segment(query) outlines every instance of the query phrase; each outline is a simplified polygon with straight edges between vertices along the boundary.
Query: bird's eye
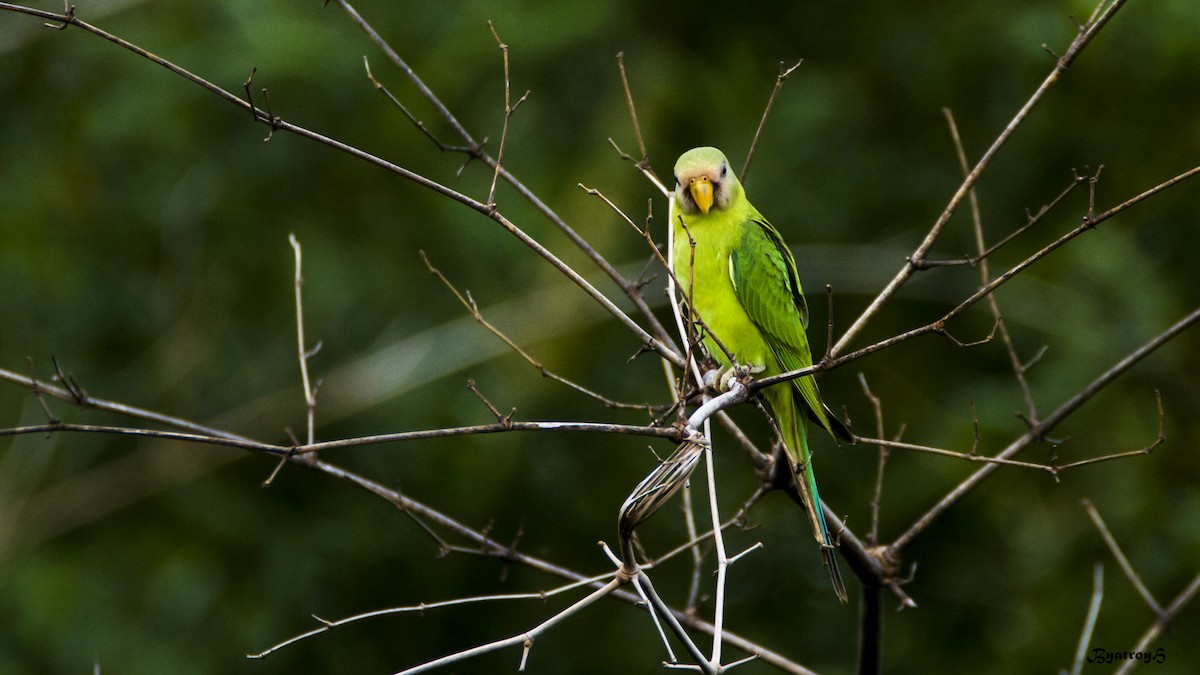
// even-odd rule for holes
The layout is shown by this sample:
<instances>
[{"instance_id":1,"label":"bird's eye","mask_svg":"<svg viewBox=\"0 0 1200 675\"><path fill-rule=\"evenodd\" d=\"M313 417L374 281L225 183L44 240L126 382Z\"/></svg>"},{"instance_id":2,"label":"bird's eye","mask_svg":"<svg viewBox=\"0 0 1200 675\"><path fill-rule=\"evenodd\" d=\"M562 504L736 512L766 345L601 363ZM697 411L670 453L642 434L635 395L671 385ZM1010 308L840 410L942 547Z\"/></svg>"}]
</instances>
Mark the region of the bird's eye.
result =
<instances>
[{"instance_id":1,"label":"bird's eye","mask_svg":"<svg viewBox=\"0 0 1200 675\"><path fill-rule=\"evenodd\" d=\"M722 165L720 174L722 178L726 176L727 172L727 164L723 163Z\"/></svg>"}]
</instances>

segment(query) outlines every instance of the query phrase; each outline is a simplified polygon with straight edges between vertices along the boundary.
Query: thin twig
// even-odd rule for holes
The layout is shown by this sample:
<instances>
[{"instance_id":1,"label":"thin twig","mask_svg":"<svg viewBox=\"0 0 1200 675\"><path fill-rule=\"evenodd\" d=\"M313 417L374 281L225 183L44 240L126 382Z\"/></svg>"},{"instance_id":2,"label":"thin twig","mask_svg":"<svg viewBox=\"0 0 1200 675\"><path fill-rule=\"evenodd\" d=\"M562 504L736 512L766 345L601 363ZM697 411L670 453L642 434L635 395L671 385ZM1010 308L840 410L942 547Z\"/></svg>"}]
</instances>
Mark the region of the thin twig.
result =
<instances>
[{"instance_id":1,"label":"thin twig","mask_svg":"<svg viewBox=\"0 0 1200 675\"><path fill-rule=\"evenodd\" d=\"M460 292L448 278L430 260L424 250L418 250L419 254L428 271L440 280L471 315L472 319L485 328L526 361L543 377L557 382L598 401L608 408L644 410L651 413L671 409L671 405L657 405L646 403L629 403L613 400L599 393L551 371L497 327L484 317L476 302L471 298L469 293Z\"/></svg>"},{"instance_id":2,"label":"thin twig","mask_svg":"<svg viewBox=\"0 0 1200 675\"><path fill-rule=\"evenodd\" d=\"M1186 179L1200 174L1200 165L1162 183L1121 204L1093 217L1085 218L1082 223L1023 260L976 291L938 319L924 325L829 360L825 360L812 366L757 380L751 383L751 390L756 391L789 380L836 368L844 364L917 337L930 334L945 334L945 325L1004 284L1070 241L1133 205Z\"/></svg>"},{"instance_id":3,"label":"thin twig","mask_svg":"<svg viewBox=\"0 0 1200 675\"><path fill-rule=\"evenodd\" d=\"M1183 608L1187 606L1200 592L1200 574L1198 574L1172 601L1155 619L1139 639L1137 643L1131 651L1136 652L1148 653L1149 646L1168 629ZM1126 675L1140 662L1136 660L1125 660L1117 670L1115 675ZM1162 663L1165 659L1160 650L1154 657L1156 663Z\"/></svg>"},{"instance_id":4,"label":"thin twig","mask_svg":"<svg viewBox=\"0 0 1200 675\"><path fill-rule=\"evenodd\" d=\"M366 75L372 86L379 91L395 106L399 109L414 127L424 135L442 151L461 152L471 155L480 149L466 146L454 146L443 142L419 119L380 81L375 77L370 68L368 57L364 55L363 62Z\"/></svg>"},{"instance_id":5,"label":"thin twig","mask_svg":"<svg viewBox=\"0 0 1200 675\"><path fill-rule=\"evenodd\" d=\"M879 444L876 476L872 499L870 503L871 511L871 527L866 536L867 543L872 546L878 545L879 520L880 506L882 499L883 477L889 450L887 445ZM877 437L884 438L884 429L881 400L870 389L864 374L860 372L859 377L860 384L874 411L875 427Z\"/></svg>"},{"instance_id":6,"label":"thin twig","mask_svg":"<svg viewBox=\"0 0 1200 675\"><path fill-rule=\"evenodd\" d=\"M784 83L793 72L799 68L804 60L800 59L790 67L785 67L785 63L781 61L779 65L779 72L757 127L741 171L739 175L739 181L745 185L748 170L768 118L778 95Z\"/></svg>"},{"instance_id":7,"label":"thin twig","mask_svg":"<svg viewBox=\"0 0 1200 675\"><path fill-rule=\"evenodd\" d=\"M1139 347L1101 374L1034 427L1027 431L992 458L1008 460L1043 438L1062 421L1114 380L1157 349L1200 320L1200 308L1197 308L1158 335ZM899 552L946 511L998 468L999 463L990 462L958 484L912 524L909 529L890 545Z\"/></svg>"},{"instance_id":8,"label":"thin twig","mask_svg":"<svg viewBox=\"0 0 1200 675\"><path fill-rule=\"evenodd\" d=\"M274 130L282 130L325 145L384 169L461 204L490 218L570 279L637 336L646 350L654 351L678 366L683 366L683 357L666 343L671 339L662 331L658 331L667 342L649 334L581 275L497 211L493 205L480 202L413 171L332 138L286 121L280 117L258 109L250 103L188 71L125 40L72 16L1 3L0 10L16 11L70 24L109 41L164 67L239 107L251 111L255 119L270 126ZM636 295L637 291L630 284L625 290ZM653 315L647 305L645 314Z\"/></svg>"},{"instance_id":9,"label":"thin twig","mask_svg":"<svg viewBox=\"0 0 1200 675\"><path fill-rule=\"evenodd\" d=\"M1011 366L1025 402L1027 424L1037 424L1037 410L1023 367L1003 318L995 293L986 296L988 307L993 317ZM968 193L971 218L978 257L978 267L981 285L986 286L991 280L981 217L977 194L973 186ZM970 171L966 153L953 114L949 108L942 108L944 113L960 167L965 177Z\"/></svg>"},{"instance_id":10,"label":"thin twig","mask_svg":"<svg viewBox=\"0 0 1200 675\"><path fill-rule=\"evenodd\" d=\"M1076 651L1070 675L1081 675L1088 646L1090 643L1103 598L1103 566L1099 563L1094 565L1093 581L1093 589L1087 613Z\"/></svg>"},{"instance_id":11,"label":"thin twig","mask_svg":"<svg viewBox=\"0 0 1200 675\"><path fill-rule=\"evenodd\" d=\"M1161 615L1163 611L1161 606L1136 572L1109 529L1099 512L1090 500L1085 498L1081 502L1119 566L1147 605L1156 616Z\"/></svg>"},{"instance_id":12,"label":"thin twig","mask_svg":"<svg viewBox=\"0 0 1200 675\"><path fill-rule=\"evenodd\" d=\"M521 670L522 670L530 648L535 640L547 631L568 618L578 613L601 598L610 594L626 582L622 577L616 577L606 585L594 591L570 606L529 630L510 637L451 654L402 671L396 675L414 675L434 670L446 665L460 662L473 657L512 646L520 645L524 647Z\"/></svg>"},{"instance_id":13,"label":"thin twig","mask_svg":"<svg viewBox=\"0 0 1200 675\"><path fill-rule=\"evenodd\" d=\"M994 157L1084 49L1122 6L1125 0L1101 0L1091 21L1080 28L1078 33L1062 57L1057 58L1052 70L1018 111L973 168L956 191L925 237L908 258L907 262L855 321L834 346L832 354L837 355L844 351L882 307L912 275L925 258L947 223Z\"/></svg>"},{"instance_id":14,"label":"thin twig","mask_svg":"<svg viewBox=\"0 0 1200 675\"><path fill-rule=\"evenodd\" d=\"M511 98L509 58L509 48L500 38L491 20L488 20L488 27L502 54L504 79L504 117L500 142L495 161L493 165L494 171L486 203L495 209L495 194L497 183L503 169L503 158L507 140L510 119L518 106L527 99L530 92L526 91L515 104L511 103Z\"/></svg>"},{"instance_id":15,"label":"thin twig","mask_svg":"<svg viewBox=\"0 0 1200 675\"><path fill-rule=\"evenodd\" d=\"M335 620L326 620L314 615L314 619L321 623L320 627L289 638L262 651L246 655L250 659L261 659L284 648L309 638L355 622L391 615L413 613L423 613L430 610L461 605L534 599L543 601L549 598L574 589L602 581L611 577L611 571L604 574L574 581L552 589L537 592L483 595L432 602L424 602L414 605L388 608L361 613Z\"/></svg>"},{"instance_id":16,"label":"thin twig","mask_svg":"<svg viewBox=\"0 0 1200 675\"><path fill-rule=\"evenodd\" d=\"M625 95L637 144L641 155L640 164L648 168L648 154L636 113L636 109L627 75L624 60L624 52L618 52L616 56L620 77Z\"/></svg>"},{"instance_id":17,"label":"thin twig","mask_svg":"<svg viewBox=\"0 0 1200 675\"><path fill-rule=\"evenodd\" d=\"M634 305L650 327L651 333L667 347L669 352L677 355L677 350L669 334L659 321L645 300L636 284L628 280L585 239L565 222L561 217L509 171L500 166L499 175L557 228L622 290ZM409 80L418 91L433 107L444 121L463 142L464 148L455 148L438 144L440 149L465 152L470 157L479 159L492 168L496 168L497 161L485 152L481 142L477 142L447 107L418 75L364 18L345 0L335 0L347 15ZM666 357L678 366L682 365L682 358Z\"/></svg>"}]
</instances>

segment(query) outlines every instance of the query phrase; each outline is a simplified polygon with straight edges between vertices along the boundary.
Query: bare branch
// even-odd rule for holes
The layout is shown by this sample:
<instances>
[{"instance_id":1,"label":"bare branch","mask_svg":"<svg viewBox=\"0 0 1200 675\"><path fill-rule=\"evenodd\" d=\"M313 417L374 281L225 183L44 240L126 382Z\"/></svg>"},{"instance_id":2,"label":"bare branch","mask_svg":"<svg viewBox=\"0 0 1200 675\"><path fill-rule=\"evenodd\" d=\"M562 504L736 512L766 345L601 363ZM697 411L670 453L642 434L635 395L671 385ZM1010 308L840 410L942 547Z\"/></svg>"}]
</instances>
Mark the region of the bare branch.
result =
<instances>
[{"instance_id":1,"label":"bare branch","mask_svg":"<svg viewBox=\"0 0 1200 675\"><path fill-rule=\"evenodd\" d=\"M785 63L781 61L779 65L779 74L764 109L747 154L742 170L739 175L739 181L745 185L748 170L766 123L777 97L785 82L792 73L798 69L803 62L802 58L790 67L785 67Z\"/></svg>"},{"instance_id":2,"label":"bare branch","mask_svg":"<svg viewBox=\"0 0 1200 675\"><path fill-rule=\"evenodd\" d=\"M495 194L497 182L502 171L504 153L506 145L510 118L518 106L525 101L530 92L526 91L515 104L511 103L510 71L509 66L509 48L500 38L495 29L493 22L489 20L488 27L502 54L504 77L504 98L505 102L504 117L500 143L495 160L493 164L494 171L486 203L495 208Z\"/></svg>"},{"instance_id":3,"label":"bare branch","mask_svg":"<svg viewBox=\"0 0 1200 675\"><path fill-rule=\"evenodd\" d=\"M424 123L409 111L407 107L381 82L376 78L371 71L368 58L364 55L363 60L366 76L374 88L379 91L394 105L399 109L414 127L424 135L441 151L458 152L468 154L468 162L481 152L482 144L486 143L486 139L478 147L458 146L453 146L445 143L432 133Z\"/></svg>"},{"instance_id":4,"label":"bare branch","mask_svg":"<svg viewBox=\"0 0 1200 675\"><path fill-rule=\"evenodd\" d=\"M602 575L576 581L548 590L536 592L485 595L432 602L424 602L414 605L374 610L331 621L316 616L312 617L322 624L320 627L290 638L274 645L261 652L246 655L250 659L261 659L288 646L339 627L360 621L385 616L417 612L422 613L439 608L473 604L533 599L543 601L549 598L574 589L599 582L611 577L611 572L607 572Z\"/></svg>"},{"instance_id":5,"label":"bare branch","mask_svg":"<svg viewBox=\"0 0 1200 675\"><path fill-rule=\"evenodd\" d=\"M1103 598L1103 566L1098 563L1094 566L1093 581L1093 590L1088 610L1077 648L1070 675L1081 675L1086 652L1092 636Z\"/></svg>"},{"instance_id":6,"label":"bare branch","mask_svg":"<svg viewBox=\"0 0 1200 675\"><path fill-rule=\"evenodd\" d=\"M626 582L621 577L617 577L605 585L575 603L529 630L507 638L448 655L400 672L396 675L414 675L427 672L483 654L513 646L522 645L524 649L519 670L523 670L529 649L538 637L566 619L578 613L601 598L610 594Z\"/></svg>"},{"instance_id":7,"label":"bare branch","mask_svg":"<svg viewBox=\"0 0 1200 675\"><path fill-rule=\"evenodd\" d=\"M880 506L882 499L883 477L889 450L887 445L878 444L878 458L875 484L870 504L871 510L871 527L866 537L868 544L874 546L878 544L879 518ZM860 371L859 380L864 393L871 403L874 414L876 436L880 438L884 437L884 429L881 400L873 394L868 385L865 376Z\"/></svg>"},{"instance_id":8,"label":"bare branch","mask_svg":"<svg viewBox=\"0 0 1200 675\"><path fill-rule=\"evenodd\" d=\"M1147 653L1148 647L1165 632L1167 631L1181 610L1189 604L1200 592L1200 573L1172 600L1165 610L1160 613L1139 639L1132 651ZM1126 659L1116 671L1116 675L1125 675L1133 670L1139 661Z\"/></svg>"},{"instance_id":9,"label":"bare branch","mask_svg":"<svg viewBox=\"0 0 1200 675\"><path fill-rule=\"evenodd\" d=\"M635 136L641 157L639 164L642 168L649 169L648 154L636 113L636 109L626 71L623 52L618 52L616 58L619 70L620 76L628 107Z\"/></svg>"},{"instance_id":10,"label":"bare branch","mask_svg":"<svg viewBox=\"0 0 1200 675\"><path fill-rule=\"evenodd\" d=\"M1083 50L1124 4L1124 0L1116 0L1109 5L1107 0L1102 0L1088 25L1082 26L1064 55L1056 60L1054 67L1026 102L1021 107L966 177L925 237L910 256L909 260L855 321L833 348L834 356L843 352L881 308L912 275L929 252L946 224L998 152Z\"/></svg>"},{"instance_id":11,"label":"bare branch","mask_svg":"<svg viewBox=\"0 0 1200 675\"><path fill-rule=\"evenodd\" d=\"M304 326L302 292L303 283L301 246L294 234L289 234L289 241L294 251L295 265L294 285L295 289L296 329L297 336L298 356L302 378L303 391L306 405L307 429L307 445L314 444L314 432L316 401L316 390L310 379L308 368L308 359L320 350L320 342L309 351L306 343Z\"/></svg>"},{"instance_id":12,"label":"bare branch","mask_svg":"<svg viewBox=\"0 0 1200 675\"><path fill-rule=\"evenodd\" d=\"M501 166L498 174L539 212L545 217L614 282L631 301L650 327L653 334L675 357L666 357L677 366L682 366L682 360L669 334L661 324L642 296L636 284L624 278L601 254L515 176ZM345 0L335 0L350 18L384 54L392 64L404 74L423 97L428 101L464 144L465 149L438 146L444 150L460 150L482 161L494 170L498 162L483 151L482 147L418 75L364 18Z\"/></svg>"},{"instance_id":13,"label":"bare branch","mask_svg":"<svg viewBox=\"0 0 1200 675\"><path fill-rule=\"evenodd\" d=\"M1063 420L1115 379L1200 319L1200 308L1197 308L1170 327L1117 362L1043 420L1011 443L992 459L1008 460L1042 438ZM998 468L999 462L989 462L955 487L924 514L903 534L890 545L900 551L942 514Z\"/></svg>"},{"instance_id":14,"label":"bare branch","mask_svg":"<svg viewBox=\"0 0 1200 675\"><path fill-rule=\"evenodd\" d=\"M803 368L754 381L750 386L755 391L785 381L827 370L831 370L851 361L890 347L913 338L932 333L944 333L946 324L963 313L980 300L988 296L1005 283L1065 244L1131 205L1178 183L1187 178L1200 174L1199 166L1162 183L1121 205L1094 217L1085 218L1081 224L1056 239L988 283L935 321L880 341L850 353Z\"/></svg>"},{"instance_id":15,"label":"bare branch","mask_svg":"<svg viewBox=\"0 0 1200 675\"><path fill-rule=\"evenodd\" d=\"M1026 416L1029 424L1037 424L1037 412L1030 387L1025 376L1025 370L1016 351L999 307L995 293L987 295L987 303L995 321L995 328L999 330L1001 340L1026 404ZM985 287L991 280L981 217L976 190L972 189L968 192L971 217L976 245L980 284ZM957 158L964 175L969 175L969 164L953 115L949 108L943 109L955 148ZM1025 227L1018 230L1018 233L1031 226L1037 220L1030 218ZM1079 184L1076 180L1068 190Z\"/></svg>"},{"instance_id":16,"label":"bare branch","mask_svg":"<svg viewBox=\"0 0 1200 675\"><path fill-rule=\"evenodd\" d=\"M476 303L470 296L469 291L465 294L459 291L445 275L433 265L424 251L418 251L428 271L440 280L470 314L475 321L485 328L521 357L544 377L559 383L598 401L609 408L645 410L649 413L673 409L673 405L657 405L646 403L629 403L616 401L551 371L483 316Z\"/></svg>"},{"instance_id":17,"label":"bare branch","mask_svg":"<svg viewBox=\"0 0 1200 675\"><path fill-rule=\"evenodd\" d=\"M1156 616L1161 615L1163 611L1161 606L1136 572L1116 541L1100 514L1090 500L1085 498L1081 502L1118 564L1126 576L1141 596L1143 600Z\"/></svg>"}]
</instances>

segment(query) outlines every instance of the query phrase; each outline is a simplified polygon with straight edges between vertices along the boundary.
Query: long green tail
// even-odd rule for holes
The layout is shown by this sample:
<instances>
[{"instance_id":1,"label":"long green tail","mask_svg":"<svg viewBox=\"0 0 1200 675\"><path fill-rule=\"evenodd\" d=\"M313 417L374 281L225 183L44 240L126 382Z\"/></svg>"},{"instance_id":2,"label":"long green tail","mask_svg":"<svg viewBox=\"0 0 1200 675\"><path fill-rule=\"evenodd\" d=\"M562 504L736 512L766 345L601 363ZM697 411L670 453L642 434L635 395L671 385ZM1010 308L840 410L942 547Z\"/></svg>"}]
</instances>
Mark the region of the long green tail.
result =
<instances>
[{"instance_id":1,"label":"long green tail","mask_svg":"<svg viewBox=\"0 0 1200 675\"><path fill-rule=\"evenodd\" d=\"M836 593L842 602L847 602L846 589L837 564L836 549L829 532L821 506L806 435L803 417L796 405L793 386L782 385L768 388L763 392L773 411L788 451L792 473L808 514L815 538L821 548L823 561L828 570Z\"/></svg>"}]
</instances>

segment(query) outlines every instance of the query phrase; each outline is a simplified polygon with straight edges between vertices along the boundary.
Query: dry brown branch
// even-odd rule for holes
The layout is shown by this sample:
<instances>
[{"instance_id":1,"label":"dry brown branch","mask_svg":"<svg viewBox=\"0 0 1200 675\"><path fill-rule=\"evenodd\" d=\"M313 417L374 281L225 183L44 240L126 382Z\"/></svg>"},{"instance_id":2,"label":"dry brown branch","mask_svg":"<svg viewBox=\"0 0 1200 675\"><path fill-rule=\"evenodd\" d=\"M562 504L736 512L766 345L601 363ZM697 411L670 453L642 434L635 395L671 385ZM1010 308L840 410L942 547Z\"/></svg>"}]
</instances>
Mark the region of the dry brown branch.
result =
<instances>
[{"instance_id":1,"label":"dry brown branch","mask_svg":"<svg viewBox=\"0 0 1200 675\"><path fill-rule=\"evenodd\" d=\"M1116 541L1100 514L1091 501L1085 498L1081 502L1121 569L1147 605L1157 617L1163 611L1161 606L1136 572Z\"/></svg>"},{"instance_id":2,"label":"dry brown branch","mask_svg":"<svg viewBox=\"0 0 1200 675\"><path fill-rule=\"evenodd\" d=\"M1037 412L1031 389L1025 376L1026 370L1017 353L1002 314L995 293L987 297L988 307L993 317L1003 345L1026 405L1025 411L1027 424L1037 424ZM983 227L976 191L972 188L968 193L971 218L976 246L978 267L981 285L986 286L991 280ZM960 167L965 175L969 175L969 163L952 113L947 107L942 110L946 118ZM1018 229L1017 234L1030 226L1037 220L1029 218L1025 228ZM1078 184L1077 180L1069 189Z\"/></svg>"},{"instance_id":3,"label":"dry brown branch","mask_svg":"<svg viewBox=\"0 0 1200 675\"><path fill-rule=\"evenodd\" d=\"M1025 103L1021 107L972 169L952 197L925 237L909 257L906 263L842 336L831 351L835 355L844 352L852 342L882 307L913 274L925 259L946 224L996 155L1050 89L1056 83L1084 49L1124 4L1124 0L1101 0L1088 23L1080 26L1075 38L1061 57L1056 58L1054 67Z\"/></svg>"},{"instance_id":4,"label":"dry brown branch","mask_svg":"<svg viewBox=\"0 0 1200 675\"><path fill-rule=\"evenodd\" d=\"M359 27L387 58L410 82L463 143L460 147L447 146L435 140L440 150L461 152L481 161L498 172L500 176L540 213L546 218L616 284L635 306L655 337L673 354L679 354L670 335L661 324L642 296L637 284L627 279L588 242L514 175L502 166L497 169L497 161L485 152L481 142L477 142L455 116L409 65L373 27L345 0L335 0L353 23ZM680 366L683 360L667 357L675 366ZM418 125L427 136L434 137Z\"/></svg>"},{"instance_id":5,"label":"dry brown branch","mask_svg":"<svg viewBox=\"0 0 1200 675\"><path fill-rule=\"evenodd\" d=\"M509 48L500 38L495 29L493 22L489 20L488 27L502 54L504 85L504 116L500 143L493 166L493 175L486 203L494 209L496 204L495 197L496 186L503 169L503 157L506 146L510 119L515 111L528 97L531 92L527 91L515 103L511 103L510 71L509 64Z\"/></svg>"},{"instance_id":6,"label":"dry brown branch","mask_svg":"<svg viewBox=\"0 0 1200 675\"><path fill-rule=\"evenodd\" d=\"M1200 574L1198 574L1172 601L1155 619L1139 639L1130 652L1147 654L1149 646L1163 634L1167 631L1178 615L1200 592ZM1116 671L1114 675L1124 675L1132 671L1140 661L1134 659L1126 659ZM1162 663L1164 659L1161 650L1153 655L1154 663Z\"/></svg>"},{"instance_id":7,"label":"dry brown branch","mask_svg":"<svg viewBox=\"0 0 1200 675\"><path fill-rule=\"evenodd\" d=\"M1027 431L992 458L1008 460L1041 439L1062 421L1106 386L1137 363L1195 323L1200 320L1200 308L1197 308L1161 333L1136 349L1100 375L1038 424ZM1000 463L990 462L957 485L920 517L889 546L898 552L902 550L942 514L998 468Z\"/></svg>"},{"instance_id":8,"label":"dry brown branch","mask_svg":"<svg viewBox=\"0 0 1200 675\"><path fill-rule=\"evenodd\" d=\"M415 172L330 137L289 122L248 102L194 74L138 46L79 19L75 15L59 14L0 2L0 9L24 13L78 27L89 33L107 40L159 65L217 95L227 101L252 113L254 119L269 126L273 131L281 130L322 144L384 169L472 209L494 221L575 283L638 337L644 349L656 352L678 366L683 366L683 358L664 342L648 333L573 269L500 213L493 205L480 202ZM631 284L628 291L640 296Z\"/></svg>"},{"instance_id":9,"label":"dry brown branch","mask_svg":"<svg viewBox=\"0 0 1200 675\"><path fill-rule=\"evenodd\" d=\"M644 410L648 413L662 412L674 409L675 405L669 405L642 403L629 403L613 400L597 392L553 372L484 317L481 311L469 292L460 292L446 276L432 264L425 252L422 250L418 252L427 270L441 281L469 313L474 320L495 336L534 368L543 377L556 382L598 401L608 408Z\"/></svg>"},{"instance_id":10,"label":"dry brown branch","mask_svg":"<svg viewBox=\"0 0 1200 675\"><path fill-rule=\"evenodd\" d=\"M750 388L756 391L780 382L836 368L849 362L888 348L916 337L931 334L945 334L945 326L979 301L989 296L998 288L1062 246L1124 210L1160 192L1200 173L1200 165L1159 184L1128 200L1098 215L1085 218L1081 224L1070 230L990 281L939 318L924 325L879 341L868 346L809 367L754 381Z\"/></svg>"},{"instance_id":11,"label":"dry brown branch","mask_svg":"<svg viewBox=\"0 0 1200 675\"><path fill-rule=\"evenodd\" d=\"M621 81L631 119L631 122L641 157L640 163L648 169L648 154L637 116L634 102L626 71L623 52L618 52L616 56Z\"/></svg>"},{"instance_id":12,"label":"dry brown branch","mask_svg":"<svg viewBox=\"0 0 1200 675\"><path fill-rule=\"evenodd\" d=\"M759 142L766 123L777 97L788 77L798 69L803 62L802 58L790 67L785 67L785 62L779 62L779 71L773 88L765 106L741 171L739 175L739 181L745 184L748 170Z\"/></svg>"}]
</instances>

